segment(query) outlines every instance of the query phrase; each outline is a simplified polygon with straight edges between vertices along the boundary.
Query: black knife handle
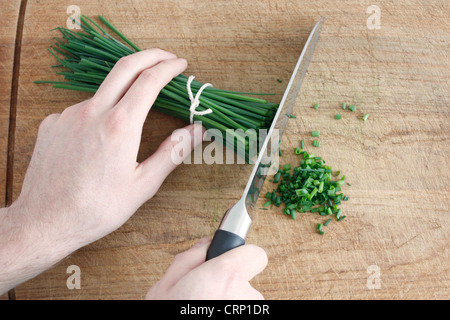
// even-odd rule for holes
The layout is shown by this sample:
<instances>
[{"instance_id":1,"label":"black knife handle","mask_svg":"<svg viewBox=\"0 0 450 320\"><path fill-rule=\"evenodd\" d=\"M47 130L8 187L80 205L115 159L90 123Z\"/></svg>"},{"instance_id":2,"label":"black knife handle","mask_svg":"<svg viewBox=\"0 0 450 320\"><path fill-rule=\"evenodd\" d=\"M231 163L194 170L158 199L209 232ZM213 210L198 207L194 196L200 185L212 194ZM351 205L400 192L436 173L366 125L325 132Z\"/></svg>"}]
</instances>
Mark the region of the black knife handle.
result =
<instances>
[{"instance_id":1,"label":"black knife handle","mask_svg":"<svg viewBox=\"0 0 450 320\"><path fill-rule=\"evenodd\" d=\"M245 244L245 240L239 236L233 233L224 230L218 229L215 233L209 248L207 252L206 261L214 258L230 250Z\"/></svg>"}]
</instances>

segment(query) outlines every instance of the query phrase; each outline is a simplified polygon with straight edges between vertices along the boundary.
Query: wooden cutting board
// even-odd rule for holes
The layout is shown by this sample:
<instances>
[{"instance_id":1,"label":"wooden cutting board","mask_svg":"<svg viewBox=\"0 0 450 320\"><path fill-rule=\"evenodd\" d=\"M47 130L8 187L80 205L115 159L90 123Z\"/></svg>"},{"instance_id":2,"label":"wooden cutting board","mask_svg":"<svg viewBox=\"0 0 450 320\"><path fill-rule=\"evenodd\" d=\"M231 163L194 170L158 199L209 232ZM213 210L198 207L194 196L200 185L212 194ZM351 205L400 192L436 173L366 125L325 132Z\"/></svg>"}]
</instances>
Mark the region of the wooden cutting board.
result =
<instances>
[{"instance_id":1,"label":"wooden cutting board","mask_svg":"<svg viewBox=\"0 0 450 320\"><path fill-rule=\"evenodd\" d=\"M80 13L95 17L101 13L142 48L161 47L187 59L190 65L185 73L223 89L276 93L273 102L279 101L303 45L315 22L322 16L328 17L293 113L298 117L290 120L281 147L284 152L282 163L298 163L292 150L304 139L307 150L321 156L335 169L339 169L351 184L342 189L351 199L341 206L347 219L329 224L323 237L315 231L315 225L325 220L316 214L301 214L297 220L288 219L278 207L262 210L264 199L260 199L252 216L254 221L247 240L264 248L269 256L269 266L251 282L267 299L449 299L449 247L450 79L448 2L442 1L379 1L381 29L368 29L370 1L289 1L107 1L79 0ZM251 169L248 165L198 165L180 165L167 179L155 197L142 206L130 220L116 232L74 253L50 270L15 289L16 299L140 299L162 276L176 254L187 249L201 237L213 234L225 210L240 197ZM90 94L53 89L49 86L32 84L34 80L59 79L50 67L55 62L46 50L53 35L49 29L64 25L69 15L66 10L71 1L28 1L24 15L20 68L14 76L18 83L15 123L13 176L6 182L6 156L10 98L5 87L0 106L0 191L10 190L17 197L32 153L39 123L48 115L88 98ZM182 121L151 111L143 133L140 159L146 158L175 129L183 125ZM10 71L1 73L3 83L11 83L13 52L19 5L11 5L11 10L2 12L3 21L10 18L1 32L1 66ZM69 290L66 285L69 265L78 265L81 271L81 290ZM320 130L320 148L312 147L311 130ZM358 107L355 112L340 109L342 102L353 103ZM263 193L275 187L266 180ZM360 117L369 112L370 118L365 123ZM333 118L338 112L343 115L341 121ZM318 110L311 108L316 103L321 104Z\"/></svg>"}]
</instances>

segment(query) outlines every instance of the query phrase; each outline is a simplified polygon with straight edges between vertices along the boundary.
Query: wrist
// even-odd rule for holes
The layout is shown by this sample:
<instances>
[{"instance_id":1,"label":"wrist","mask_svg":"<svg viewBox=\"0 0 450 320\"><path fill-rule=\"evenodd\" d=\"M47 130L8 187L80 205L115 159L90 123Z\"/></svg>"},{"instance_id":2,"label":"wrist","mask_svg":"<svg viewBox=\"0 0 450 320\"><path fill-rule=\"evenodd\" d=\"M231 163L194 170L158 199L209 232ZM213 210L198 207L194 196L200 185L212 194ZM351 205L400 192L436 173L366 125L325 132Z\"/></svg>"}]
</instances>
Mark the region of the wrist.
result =
<instances>
[{"instance_id":1,"label":"wrist","mask_svg":"<svg viewBox=\"0 0 450 320\"><path fill-rule=\"evenodd\" d=\"M54 237L56 232L49 230L44 221L36 221L35 214L29 214L28 209L20 201L16 201L12 206L0 209L0 293L4 292L34 277L44 271L50 268L69 254L78 248L73 242L66 239L58 239Z\"/></svg>"}]
</instances>

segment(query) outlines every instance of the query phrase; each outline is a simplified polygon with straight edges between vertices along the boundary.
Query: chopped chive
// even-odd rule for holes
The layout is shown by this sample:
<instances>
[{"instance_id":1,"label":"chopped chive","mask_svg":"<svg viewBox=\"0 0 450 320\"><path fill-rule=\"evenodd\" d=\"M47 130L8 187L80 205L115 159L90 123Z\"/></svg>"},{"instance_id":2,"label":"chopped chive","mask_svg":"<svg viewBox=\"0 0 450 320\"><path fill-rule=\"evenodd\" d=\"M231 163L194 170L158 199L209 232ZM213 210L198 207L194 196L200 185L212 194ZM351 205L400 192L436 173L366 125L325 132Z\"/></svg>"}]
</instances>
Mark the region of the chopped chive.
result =
<instances>
[{"instance_id":1,"label":"chopped chive","mask_svg":"<svg viewBox=\"0 0 450 320\"><path fill-rule=\"evenodd\" d=\"M301 189L295 190L295 191L297 195L297 196L301 197L301 196L309 194L307 193L309 192L305 189L303 188Z\"/></svg>"},{"instance_id":2,"label":"chopped chive","mask_svg":"<svg viewBox=\"0 0 450 320\"><path fill-rule=\"evenodd\" d=\"M316 110L319 108L319 104L315 104L314 106L314 110L315 108Z\"/></svg>"},{"instance_id":3,"label":"chopped chive","mask_svg":"<svg viewBox=\"0 0 450 320\"><path fill-rule=\"evenodd\" d=\"M271 195L270 201L271 200L273 202L275 202L277 197L276 191L275 193L274 191Z\"/></svg>"},{"instance_id":4,"label":"chopped chive","mask_svg":"<svg viewBox=\"0 0 450 320\"><path fill-rule=\"evenodd\" d=\"M304 140L302 140L300 141L301 145L301 147L300 145L301 149L304 149Z\"/></svg>"},{"instance_id":5,"label":"chopped chive","mask_svg":"<svg viewBox=\"0 0 450 320\"><path fill-rule=\"evenodd\" d=\"M316 188L314 188L309 195L309 199L311 200L318 191L318 189Z\"/></svg>"},{"instance_id":6,"label":"chopped chive","mask_svg":"<svg viewBox=\"0 0 450 320\"><path fill-rule=\"evenodd\" d=\"M323 224L319 223L317 225L317 229L319 234L323 235L324 233L322 230Z\"/></svg>"},{"instance_id":7,"label":"chopped chive","mask_svg":"<svg viewBox=\"0 0 450 320\"><path fill-rule=\"evenodd\" d=\"M297 155L301 154L301 149L298 147L296 147L295 150L295 154Z\"/></svg>"},{"instance_id":8,"label":"chopped chive","mask_svg":"<svg viewBox=\"0 0 450 320\"><path fill-rule=\"evenodd\" d=\"M326 226L333 220L331 219L329 219L322 225Z\"/></svg>"},{"instance_id":9,"label":"chopped chive","mask_svg":"<svg viewBox=\"0 0 450 320\"><path fill-rule=\"evenodd\" d=\"M336 221L340 221L344 219L345 218L347 217L345 216L343 216Z\"/></svg>"},{"instance_id":10,"label":"chopped chive","mask_svg":"<svg viewBox=\"0 0 450 320\"><path fill-rule=\"evenodd\" d=\"M282 201L281 197L277 197L275 203L276 206L280 206L280 205Z\"/></svg>"},{"instance_id":11,"label":"chopped chive","mask_svg":"<svg viewBox=\"0 0 450 320\"><path fill-rule=\"evenodd\" d=\"M282 80L278 78L276 80L280 83L282 83Z\"/></svg>"},{"instance_id":12,"label":"chopped chive","mask_svg":"<svg viewBox=\"0 0 450 320\"><path fill-rule=\"evenodd\" d=\"M347 107L347 103L345 102L343 102L342 107L342 108L344 111Z\"/></svg>"},{"instance_id":13,"label":"chopped chive","mask_svg":"<svg viewBox=\"0 0 450 320\"><path fill-rule=\"evenodd\" d=\"M321 181L319 185L318 192L321 193L322 193L324 185L324 181Z\"/></svg>"},{"instance_id":14,"label":"chopped chive","mask_svg":"<svg viewBox=\"0 0 450 320\"><path fill-rule=\"evenodd\" d=\"M287 117L290 118L296 118L296 116L290 114L286 114Z\"/></svg>"},{"instance_id":15,"label":"chopped chive","mask_svg":"<svg viewBox=\"0 0 450 320\"><path fill-rule=\"evenodd\" d=\"M279 148L279 156L282 156L283 154L281 148Z\"/></svg>"},{"instance_id":16,"label":"chopped chive","mask_svg":"<svg viewBox=\"0 0 450 320\"><path fill-rule=\"evenodd\" d=\"M337 114L333 117L337 120L339 120L343 117L342 116L341 114Z\"/></svg>"},{"instance_id":17,"label":"chopped chive","mask_svg":"<svg viewBox=\"0 0 450 320\"><path fill-rule=\"evenodd\" d=\"M281 175L281 173L279 172L277 172L274 177L274 178L273 182L276 183L278 183L280 179Z\"/></svg>"},{"instance_id":18,"label":"chopped chive","mask_svg":"<svg viewBox=\"0 0 450 320\"><path fill-rule=\"evenodd\" d=\"M332 215L333 212L332 211L331 207L328 207L327 211L327 215Z\"/></svg>"},{"instance_id":19,"label":"chopped chive","mask_svg":"<svg viewBox=\"0 0 450 320\"><path fill-rule=\"evenodd\" d=\"M312 131L311 133L313 137L319 137L320 136L320 132L318 131Z\"/></svg>"},{"instance_id":20,"label":"chopped chive","mask_svg":"<svg viewBox=\"0 0 450 320\"><path fill-rule=\"evenodd\" d=\"M348 109L353 112L357 109L356 108L355 106L351 104L348 108Z\"/></svg>"},{"instance_id":21,"label":"chopped chive","mask_svg":"<svg viewBox=\"0 0 450 320\"><path fill-rule=\"evenodd\" d=\"M366 114L362 117L363 121L366 121L368 119L369 115L370 114Z\"/></svg>"},{"instance_id":22,"label":"chopped chive","mask_svg":"<svg viewBox=\"0 0 450 320\"><path fill-rule=\"evenodd\" d=\"M271 199L270 201L269 199L264 205L265 207L269 207L272 203Z\"/></svg>"},{"instance_id":23,"label":"chopped chive","mask_svg":"<svg viewBox=\"0 0 450 320\"><path fill-rule=\"evenodd\" d=\"M339 208L336 214L336 218L339 222L339 220L341 216L342 210L340 209Z\"/></svg>"},{"instance_id":24,"label":"chopped chive","mask_svg":"<svg viewBox=\"0 0 450 320\"><path fill-rule=\"evenodd\" d=\"M315 140L312 142L312 145L315 147L320 147L320 142Z\"/></svg>"},{"instance_id":25,"label":"chopped chive","mask_svg":"<svg viewBox=\"0 0 450 320\"><path fill-rule=\"evenodd\" d=\"M291 216L291 218L295 220L297 217L296 211L293 209L290 210Z\"/></svg>"}]
</instances>

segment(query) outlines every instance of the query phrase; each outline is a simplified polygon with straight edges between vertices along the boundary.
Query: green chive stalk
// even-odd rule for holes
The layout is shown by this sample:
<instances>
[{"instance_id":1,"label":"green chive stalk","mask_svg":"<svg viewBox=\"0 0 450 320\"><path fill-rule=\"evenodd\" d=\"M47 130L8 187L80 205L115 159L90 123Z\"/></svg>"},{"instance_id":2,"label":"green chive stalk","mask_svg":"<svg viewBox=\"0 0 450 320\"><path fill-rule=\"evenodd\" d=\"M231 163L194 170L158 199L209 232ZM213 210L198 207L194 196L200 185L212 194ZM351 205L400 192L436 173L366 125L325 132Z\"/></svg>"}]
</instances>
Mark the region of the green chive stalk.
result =
<instances>
[{"instance_id":1,"label":"green chive stalk","mask_svg":"<svg viewBox=\"0 0 450 320\"><path fill-rule=\"evenodd\" d=\"M103 16L97 17L104 25L123 41L120 41L107 32L104 28L88 17L83 14L79 24L82 30L76 32L67 28L59 27L52 29L60 32L62 38L54 38L54 42L48 50L54 56L58 63L52 68L63 68L56 73L64 77L65 81L35 81L35 83L50 83L56 88L90 92L95 93L103 81L119 59L123 57L142 50L117 29ZM206 87L201 96L198 111L209 109L214 111L208 115L194 115L194 121L201 121L203 126L207 129L218 129L222 133L224 145L232 146L235 152L249 162L249 151L251 147L244 133L249 129L254 129L257 134L259 129L269 129L279 104L272 103L264 99L248 96L252 95L271 95L269 94L236 92ZM186 86L189 78L182 74L175 78L162 89L153 106L157 110L164 113L189 122L191 118L189 108L191 104ZM194 96L203 84L195 80L190 84ZM245 150L237 147L236 140L245 146ZM257 136L255 142L259 144Z\"/></svg>"}]
</instances>

